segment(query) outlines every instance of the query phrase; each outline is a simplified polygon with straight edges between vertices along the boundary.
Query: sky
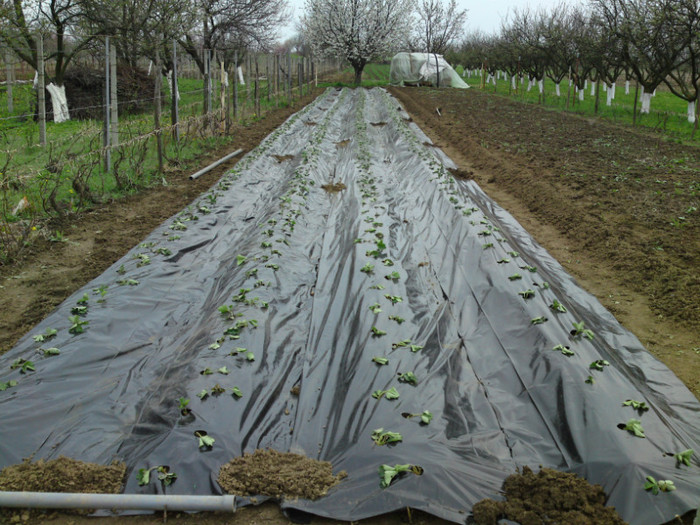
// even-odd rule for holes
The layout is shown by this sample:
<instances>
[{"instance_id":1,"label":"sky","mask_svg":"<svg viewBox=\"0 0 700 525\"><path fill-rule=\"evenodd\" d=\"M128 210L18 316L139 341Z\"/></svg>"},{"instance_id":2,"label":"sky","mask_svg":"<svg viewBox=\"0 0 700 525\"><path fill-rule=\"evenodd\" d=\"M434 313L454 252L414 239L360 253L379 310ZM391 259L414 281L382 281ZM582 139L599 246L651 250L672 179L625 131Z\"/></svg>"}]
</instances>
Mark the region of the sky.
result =
<instances>
[{"instance_id":1,"label":"sky","mask_svg":"<svg viewBox=\"0 0 700 525\"><path fill-rule=\"evenodd\" d=\"M501 20L514 8L521 10L528 7L535 9L541 7L550 8L562 2L559 0L458 0L457 3L460 9L467 9L467 22L465 28L466 33L478 30L488 34L497 32L500 26ZM294 33L294 23L304 11L304 0L288 0L294 14L293 19L280 34L282 40L291 37Z\"/></svg>"}]
</instances>

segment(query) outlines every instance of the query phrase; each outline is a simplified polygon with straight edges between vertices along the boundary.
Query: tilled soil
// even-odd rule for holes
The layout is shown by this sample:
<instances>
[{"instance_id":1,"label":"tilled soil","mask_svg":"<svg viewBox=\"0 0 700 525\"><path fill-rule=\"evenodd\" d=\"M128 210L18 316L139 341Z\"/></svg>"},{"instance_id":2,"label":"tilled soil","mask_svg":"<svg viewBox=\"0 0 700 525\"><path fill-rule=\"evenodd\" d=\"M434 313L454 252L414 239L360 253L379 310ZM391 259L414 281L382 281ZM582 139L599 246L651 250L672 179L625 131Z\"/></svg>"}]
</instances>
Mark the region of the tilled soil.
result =
<instances>
[{"instance_id":1,"label":"tilled soil","mask_svg":"<svg viewBox=\"0 0 700 525\"><path fill-rule=\"evenodd\" d=\"M696 396L700 397L700 285L700 147L680 144L665 137L595 119L557 112L472 90L390 88L424 132L460 166L456 176L474 179L495 201L510 212L586 289L595 295L653 353L670 367Z\"/></svg>"}]
</instances>

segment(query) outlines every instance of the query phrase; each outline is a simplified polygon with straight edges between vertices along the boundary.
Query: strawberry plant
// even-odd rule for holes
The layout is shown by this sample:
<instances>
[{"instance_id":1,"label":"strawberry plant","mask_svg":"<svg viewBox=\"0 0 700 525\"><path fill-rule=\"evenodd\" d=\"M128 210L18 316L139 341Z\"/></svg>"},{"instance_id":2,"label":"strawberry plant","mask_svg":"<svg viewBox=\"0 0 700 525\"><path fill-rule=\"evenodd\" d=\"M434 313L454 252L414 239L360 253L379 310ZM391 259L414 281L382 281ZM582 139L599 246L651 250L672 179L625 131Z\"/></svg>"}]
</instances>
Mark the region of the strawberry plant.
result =
<instances>
[{"instance_id":1,"label":"strawberry plant","mask_svg":"<svg viewBox=\"0 0 700 525\"><path fill-rule=\"evenodd\" d=\"M610 363L606 360L598 359L600 360L593 361L589 366L590 369L594 370L603 371L605 367L610 365Z\"/></svg>"},{"instance_id":2,"label":"strawberry plant","mask_svg":"<svg viewBox=\"0 0 700 525\"><path fill-rule=\"evenodd\" d=\"M408 464L402 465L396 465L392 466L384 464L379 467L380 485L381 488L386 488L401 474L410 472L418 475L422 475L423 471L422 467L415 465Z\"/></svg>"},{"instance_id":3,"label":"strawberry plant","mask_svg":"<svg viewBox=\"0 0 700 525\"><path fill-rule=\"evenodd\" d=\"M623 425L622 424L622 428L633 434L638 437L645 438L645 434L640 420L632 418L627 421L627 423Z\"/></svg>"},{"instance_id":4,"label":"strawberry plant","mask_svg":"<svg viewBox=\"0 0 700 525\"><path fill-rule=\"evenodd\" d=\"M644 485L644 490L649 491L650 489L655 496L660 492L670 492L676 490L674 483L670 480L656 480L651 476L647 476L646 481Z\"/></svg>"},{"instance_id":5,"label":"strawberry plant","mask_svg":"<svg viewBox=\"0 0 700 525\"><path fill-rule=\"evenodd\" d=\"M400 279L400 275L399 272L395 271L394 271L389 274L385 275L385 279L390 280L394 282L398 281Z\"/></svg>"},{"instance_id":6,"label":"strawberry plant","mask_svg":"<svg viewBox=\"0 0 700 525\"><path fill-rule=\"evenodd\" d=\"M572 322L574 328L571 332L572 335L576 337L584 337L590 340L593 340L595 334L590 330L585 328L585 325L583 321L579 322Z\"/></svg>"},{"instance_id":7,"label":"strawberry plant","mask_svg":"<svg viewBox=\"0 0 700 525\"><path fill-rule=\"evenodd\" d=\"M139 284L139 281L134 279L125 279L123 280L118 280L117 283L119 286L123 286L127 285L131 286L135 286Z\"/></svg>"},{"instance_id":8,"label":"strawberry plant","mask_svg":"<svg viewBox=\"0 0 700 525\"><path fill-rule=\"evenodd\" d=\"M198 439L198 446L200 449L204 448L211 449L215 443L215 439L207 434L205 430L197 430L194 434Z\"/></svg>"},{"instance_id":9,"label":"strawberry plant","mask_svg":"<svg viewBox=\"0 0 700 525\"><path fill-rule=\"evenodd\" d=\"M394 400L399 398L399 392L393 387L387 390L377 390L372 393L372 397L376 399L380 399L384 397L389 400Z\"/></svg>"},{"instance_id":10,"label":"strawberry plant","mask_svg":"<svg viewBox=\"0 0 700 525\"><path fill-rule=\"evenodd\" d=\"M49 357L53 356L60 355L60 350L57 348L54 347L50 348L45 348L47 349L40 348L39 351L42 352L45 357Z\"/></svg>"},{"instance_id":11,"label":"strawberry plant","mask_svg":"<svg viewBox=\"0 0 700 525\"><path fill-rule=\"evenodd\" d=\"M380 365L387 365L389 361L388 358L375 356L375 357L372 358L372 361Z\"/></svg>"},{"instance_id":12,"label":"strawberry plant","mask_svg":"<svg viewBox=\"0 0 700 525\"><path fill-rule=\"evenodd\" d=\"M513 281L522 279L522 277L520 274L516 273L508 277L509 280Z\"/></svg>"},{"instance_id":13,"label":"strawberry plant","mask_svg":"<svg viewBox=\"0 0 700 525\"><path fill-rule=\"evenodd\" d=\"M576 354L572 351L568 348L570 347L559 344L560 345L556 345L553 349L555 351L559 351L564 355L568 357L575 355Z\"/></svg>"},{"instance_id":14,"label":"strawberry plant","mask_svg":"<svg viewBox=\"0 0 700 525\"><path fill-rule=\"evenodd\" d=\"M0 382L0 391L4 391L10 388L14 387L19 383L15 380L11 380L7 382Z\"/></svg>"},{"instance_id":15,"label":"strawberry plant","mask_svg":"<svg viewBox=\"0 0 700 525\"><path fill-rule=\"evenodd\" d=\"M69 329L69 333L76 335L84 332L83 326L89 324L89 321L80 319L80 316L75 315L69 317L69 321L72 323Z\"/></svg>"},{"instance_id":16,"label":"strawberry plant","mask_svg":"<svg viewBox=\"0 0 700 525\"><path fill-rule=\"evenodd\" d=\"M411 340L409 339L405 339L405 340L395 343L392 344L392 349L395 349L401 347L406 347L410 345L411 344Z\"/></svg>"},{"instance_id":17,"label":"strawberry plant","mask_svg":"<svg viewBox=\"0 0 700 525\"><path fill-rule=\"evenodd\" d=\"M542 324L549 320L544 316L539 316L532 319L531 320L531 324L534 325Z\"/></svg>"},{"instance_id":18,"label":"strawberry plant","mask_svg":"<svg viewBox=\"0 0 700 525\"><path fill-rule=\"evenodd\" d=\"M246 263L247 261L247 257L239 254L236 259L237 265L238 266L240 266Z\"/></svg>"},{"instance_id":19,"label":"strawberry plant","mask_svg":"<svg viewBox=\"0 0 700 525\"><path fill-rule=\"evenodd\" d=\"M389 320L392 320L396 322L400 325L401 324L405 321L405 319L399 316L395 315L389 315Z\"/></svg>"},{"instance_id":20,"label":"strawberry plant","mask_svg":"<svg viewBox=\"0 0 700 525\"><path fill-rule=\"evenodd\" d=\"M386 331L381 330L375 326L374 325L371 329L372 336L375 337L380 337L386 335Z\"/></svg>"},{"instance_id":21,"label":"strawberry plant","mask_svg":"<svg viewBox=\"0 0 700 525\"><path fill-rule=\"evenodd\" d=\"M418 384L417 383L417 378L413 372L407 372L403 373L399 373L398 378L399 382L402 382L414 385Z\"/></svg>"},{"instance_id":22,"label":"strawberry plant","mask_svg":"<svg viewBox=\"0 0 700 525\"><path fill-rule=\"evenodd\" d=\"M531 289L528 289L517 293L519 294L522 298L526 300L531 298L535 296L535 292Z\"/></svg>"},{"instance_id":23,"label":"strawberry plant","mask_svg":"<svg viewBox=\"0 0 700 525\"><path fill-rule=\"evenodd\" d=\"M622 403L622 406L630 406L635 410L636 410L641 413L649 410L649 408L644 401L641 402L629 399Z\"/></svg>"},{"instance_id":24,"label":"strawberry plant","mask_svg":"<svg viewBox=\"0 0 700 525\"><path fill-rule=\"evenodd\" d=\"M397 443L402 441L402 435L397 432L386 431L382 428L378 428L380 429L375 429L372 433L371 438L374 442L376 444L380 446L389 444L393 443Z\"/></svg>"},{"instance_id":25,"label":"strawberry plant","mask_svg":"<svg viewBox=\"0 0 700 525\"><path fill-rule=\"evenodd\" d=\"M41 334L33 336L33 340L40 343L57 335L57 330L52 328L47 328L43 334Z\"/></svg>"},{"instance_id":26,"label":"strawberry plant","mask_svg":"<svg viewBox=\"0 0 700 525\"><path fill-rule=\"evenodd\" d=\"M178 400L178 408L181 414L181 415L186 416L190 414L191 410L188 406L190 402L190 399L182 397L181 396Z\"/></svg>"},{"instance_id":27,"label":"strawberry plant","mask_svg":"<svg viewBox=\"0 0 700 525\"><path fill-rule=\"evenodd\" d=\"M387 294L386 293L384 297L391 301L391 303L395 305L396 304L400 302L402 302L402 298L399 296L394 296Z\"/></svg>"},{"instance_id":28,"label":"strawberry plant","mask_svg":"<svg viewBox=\"0 0 700 525\"><path fill-rule=\"evenodd\" d=\"M691 458L694 452L694 449L688 449L678 453L674 455L674 459L675 458L679 466L683 465L690 466L691 464Z\"/></svg>"},{"instance_id":29,"label":"strawberry plant","mask_svg":"<svg viewBox=\"0 0 700 525\"><path fill-rule=\"evenodd\" d=\"M22 359L21 358L16 360L10 365L10 369L14 370L16 369L20 369L20 374L24 374L28 372L35 372L35 366L33 362L28 360Z\"/></svg>"},{"instance_id":30,"label":"strawberry plant","mask_svg":"<svg viewBox=\"0 0 700 525\"><path fill-rule=\"evenodd\" d=\"M243 394L239 387L235 386L231 389L232 393L232 396L235 398L239 398L243 397Z\"/></svg>"},{"instance_id":31,"label":"strawberry plant","mask_svg":"<svg viewBox=\"0 0 700 525\"><path fill-rule=\"evenodd\" d=\"M381 312L382 311L380 306L378 303L372 304L374 305L369 306L369 309L373 312L371 313L377 314Z\"/></svg>"},{"instance_id":32,"label":"strawberry plant","mask_svg":"<svg viewBox=\"0 0 700 525\"><path fill-rule=\"evenodd\" d=\"M170 486L177 478L177 474L171 471L167 465L160 465L162 466L153 467L149 469L142 468L138 470L137 477L138 483L141 487L150 484L150 474L154 469L158 474L158 480L162 482L164 486Z\"/></svg>"},{"instance_id":33,"label":"strawberry plant","mask_svg":"<svg viewBox=\"0 0 700 525\"><path fill-rule=\"evenodd\" d=\"M549 307L552 310L559 313L565 313L568 311L567 310L559 301L555 299Z\"/></svg>"}]
</instances>

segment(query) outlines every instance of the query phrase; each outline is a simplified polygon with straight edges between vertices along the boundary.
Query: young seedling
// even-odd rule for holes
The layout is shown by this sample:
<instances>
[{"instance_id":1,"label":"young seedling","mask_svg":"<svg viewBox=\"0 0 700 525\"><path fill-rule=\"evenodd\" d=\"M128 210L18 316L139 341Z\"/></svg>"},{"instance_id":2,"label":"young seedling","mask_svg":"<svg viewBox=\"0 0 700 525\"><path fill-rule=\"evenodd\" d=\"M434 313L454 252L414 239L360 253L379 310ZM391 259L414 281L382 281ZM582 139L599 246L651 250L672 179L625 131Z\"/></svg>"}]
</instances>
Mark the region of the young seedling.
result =
<instances>
[{"instance_id":1,"label":"young seedling","mask_svg":"<svg viewBox=\"0 0 700 525\"><path fill-rule=\"evenodd\" d=\"M523 277L519 274L517 273L508 277L509 280L513 281L517 280L521 280L522 278Z\"/></svg>"},{"instance_id":2,"label":"young seedling","mask_svg":"<svg viewBox=\"0 0 700 525\"><path fill-rule=\"evenodd\" d=\"M411 352L415 353L423 349L424 347L420 345L411 344L409 347L411 351Z\"/></svg>"},{"instance_id":3,"label":"young seedling","mask_svg":"<svg viewBox=\"0 0 700 525\"><path fill-rule=\"evenodd\" d=\"M370 286L370 289L379 290L384 290L385 288L385 286L381 284L376 284L372 286Z\"/></svg>"},{"instance_id":4,"label":"young seedling","mask_svg":"<svg viewBox=\"0 0 700 525\"><path fill-rule=\"evenodd\" d=\"M408 464L402 465L396 465L392 466L384 464L379 467L380 485L381 488L387 488L397 477L403 473L411 472L417 475L422 475L423 471L422 467L415 465Z\"/></svg>"},{"instance_id":5,"label":"young seedling","mask_svg":"<svg viewBox=\"0 0 700 525\"><path fill-rule=\"evenodd\" d=\"M139 281L134 279L124 279L122 280L118 280L117 283L119 286L123 286L127 285L131 286L135 286L139 284Z\"/></svg>"},{"instance_id":6,"label":"young seedling","mask_svg":"<svg viewBox=\"0 0 700 525\"><path fill-rule=\"evenodd\" d=\"M398 378L399 382L402 382L414 385L414 387L417 383L417 378L413 372L406 372L404 373L400 373L398 374Z\"/></svg>"},{"instance_id":7,"label":"young seedling","mask_svg":"<svg viewBox=\"0 0 700 525\"><path fill-rule=\"evenodd\" d=\"M237 263L237 266L240 266L246 263L247 261L247 257L239 254L236 259Z\"/></svg>"},{"instance_id":8,"label":"young seedling","mask_svg":"<svg viewBox=\"0 0 700 525\"><path fill-rule=\"evenodd\" d=\"M395 343L392 344L392 349L395 349L401 347L406 347L410 345L411 344L411 340L409 339L405 339L405 340Z\"/></svg>"},{"instance_id":9,"label":"young seedling","mask_svg":"<svg viewBox=\"0 0 700 525\"><path fill-rule=\"evenodd\" d=\"M482 248L485 249L493 248L494 246L494 244L492 243L487 243L483 245Z\"/></svg>"},{"instance_id":10,"label":"young seedling","mask_svg":"<svg viewBox=\"0 0 700 525\"><path fill-rule=\"evenodd\" d=\"M604 371L604 367L611 365L610 364L607 360L598 359L600 360L593 361L589 366L589 369L600 371Z\"/></svg>"},{"instance_id":11,"label":"young seedling","mask_svg":"<svg viewBox=\"0 0 700 525\"><path fill-rule=\"evenodd\" d=\"M212 375L213 373L213 371L209 368L207 367L199 372L201 373L199 374L204 375Z\"/></svg>"},{"instance_id":12,"label":"young seedling","mask_svg":"<svg viewBox=\"0 0 700 525\"><path fill-rule=\"evenodd\" d=\"M40 343L45 341L53 337L57 334L57 330L52 328L47 328L43 334L33 336L34 341Z\"/></svg>"},{"instance_id":13,"label":"young seedling","mask_svg":"<svg viewBox=\"0 0 700 525\"><path fill-rule=\"evenodd\" d=\"M395 315L389 315L389 320L392 320L396 322L400 325L401 324L405 321L405 319L399 316Z\"/></svg>"},{"instance_id":14,"label":"young seedling","mask_svg":"<svg viewBox=\"0 0 700 525\"><path fill-rule=\"evenodd\" d=\"M508 253L511 257L515 258L519 257L519 252L515 251L509 251Z\"/></svg>"},{"instance_id":15,"label":"young seedling","mask_svg":"<svg viewBox=\"0 0 700 525\"><path fill-rule=\"evenodd\" d=\"M585 383L590 384L592 384L591 385L595 383L595 378L594 380L593 376L589 375L585 381Z\"/></svg>"},{"instance_id":16,"label":"young seedling","mask_svg":"<svg viewBox=\"0 0 700 525\"><path fill-rule=\"evenodd\" d=\"M235 386L231 389L232 393L232 396L235 398L239 398L243 397L243 394L239 387Z\"/></svg>"},{"instance_id":17,"label":"young seedling","mask_svg":"<svg viewBox=\"0 0 700 525\"><path fill-rule=\"evenodd\" d=\"M387 258L386 258L382 261L384 265L389 267L394 265L394 263L391 259Z\"/></svg>"},{"instance_id":18,"label":"young seedling","mask_svg":"<svg viewBox=\"0 0 700 525\"><path fill-rule=\"evenodd\" d=\"M77 302L78 305L87 305L89 300L89 297L87 293L85 293Z\"/></svg>"},{"instance_id":19,"label":"young seedling","mask_svg":"<svg viewBox=\"0 0 700 525\"><path fill-rule=\"evenodd\" d=\"M624 429L638 437L645 438L645 434L640 420L631 418L621 427Z\"/></svg>"},{"instance_id":20,"label":"young seedling","mask_svg":"<svg viewBox=\"0 0 700 525\"><path fill-rule=\"evenodd\" d=\"M369 306L369 309L373 312L371 313L377 314L381 312L382 311L380 306L378 303L372 304L374 305Z\"/></svg>"},{"instance_id":21,"label":"young seedling","mask_svg":"<svg viewBox=\"0 0 700 525\"><path fill-rule=\"evenodd\" d=\"M375 444L380 446L389 444L393 443L397 443L402 441L402 435L397 432L386 431L382 428L373 430L371 438Z\"/></svg>"},{"instance_id":22,"label":"young seedling","mask_svg":"<svg viewBox=\"0 0 700 525\"><path fill-rule=\"evenodd\" d=\"M389 400L394 400L399 398L399 393L394 386L387 390L377 390L372 393L372 397L376 399L380 399L385 396Z\"/></svg>"},{"instance_id":23,"label":"young seedling","mask_svg":"<svg viewBox=\"0 0 700 525\"><path fill-rule=\"evenodd\" d=\"M188 406L190 402L189 398L180 397L178 400L178 407L181 414L181 415L186 416L190 414L191 410Z\"/></svg>"},{"instance_id":24,"label":"young seedling","mask_svg":"<svg viewBox=\"0 0 700 525\"><path fill-rule=\"evenodd\" d=\"M531 289L528 289L517 293L519 294L522 298L526 300L531 298L535 296L535 292Z\"/></svg>"},{"instance_id":25,"label":"young seedling","mask_svg":"<svg viewBox=\"0 0 700 525\"><path fill-rule=\"evenodd\" d=\"M211 390L212 395L217 396L225 392L225 389L222 387L217 382Z\"/></svg>"},{"instance_id":26,"label":"young seedling","mask_svg":"<svg viewBox=\"0 0 700 525\"><path fill-rule=\"evenodd\" d=\"M106 294L108 290L108 285L101 285L98 287L93 289L93 293L98 295L99 293L100 297L104 297Z\"/></svg>"},{"instance_id":27,"label":"young seedling","mask_svg":"<svg viewBox=\"0 0 700 525\"><path fill-rule=\"evenodd\" d=\"M499 260L498 259L497 264L505 264L510 262L510 259L506 258L503 258Z\"/></svg>"},{"instance_id":28,"label":"young seedling","mask_svg":"<svg viewBox=\"0 0 700 525\"><path fill-rule=\"evenodd\" d=\"M559 313L565 313L568 311L567 310L559 301L555 299L549 307L552 310Z\"/></svg>"},{"instance_id":29,"label":"young seedling","mask_svg":"<svg viewBox=\"0 0 700 525\"><path fill-rule=\"evenodd\" d=\"M402 298L399 296L394 296L387 294L386 293L384 297L391 301L391 303L395 305L396 304L400 302L402 302Z\"/></svg>"},{"instance_id":30,"label":"young seedling","mask_svg":"<svg viewBox=\"0 0 700 525\"><path fill-rule=\"evenodd\" d=\"M651 490L654 495L656 495L660 492L670 492L676 490L674 483L670 480L656 480L651 476L647 476L646 481L644 485L644 490Z\"/></svg>"},{"instance_id":31,"label":"young seedling","mask_svg":"<svg viewBox=\"0 0 700 525\"><path fill-rule=\"evenodd\" d=\"M368 275L373 273L374 269L374 265L370 264L372 263L367 263L359 270L362 272L368 274Z\"/></svg>"},{"instance_id":32,"label":"young seedling","mask_svg":"<svg viewBox=\"0 0 700 525\"><path fill-rule=\"evenodd\" d=\"M149 484L150 480L150 472L155 469L158 474L158 480L162 482L164 486L170 486L177 478L177 474L171 471L167 465L162 465L148 469L140 468L137 474L138 485L143 486Z\"/></svg>"},{"instance_id":33,"label":"young seedling","mask_svg":"<svg viewBox=\"0 0 700 525\"><path fill-rule=\"evenodd\" d=\"M629 399L622 403L622 406L630 406L635 410L636 410L641 413L649 410L649 408L644 401L641 402Z\"/></svg>"},{"instance_id":34,"label":"young seedling","mask_svg":"<svg viewBox=\"0 0 700 525\"><path fill-rule=\"evenodd\" d=\"M532 273L536 273L537 272L537 268L532 266L524 266L520 268L523 269L527 270Z\"/></svg>"},{"instance_id":35,"label":"young seedling","mask_svg":"<svg viewBox=\"0 0 700 525\"><path fill-rule=\"evenodd\" d=\"M575 355L575 353L569 349L570 348L560 344L555 346L553 349L555 351L559 351L564 355L568 357Z\"/></svg>"},{"instance_id":36,"label":"young seedling","mask_svg":"<svg viewBox=\"0 0 700 525\"><path fill-rule=\"evenodd\" d=\"M83 316L87 315L88 311L88 307L86 306L76 306L71 309L71 313L75 315L82 316Z\"/></svg>"},{"instance_id":37,"label":"young seedling","mask_svg":"<svg viewBox=\"0 0 700 525\"><path fill-rule=\"evenodd\" d=\"M217 370L217 372L224 375L228 375L230 373L225 365Z\"/></svg>"},{"instance_id":38,"label":"young seedling","mask_svg":"<svg viewBox=\"0 0 700 525\"><path fill-rule=\"evenodd\" d=\"M79 315L69 316L69 321L72 323L69 329L69 333L76 335L84 332L83 326L89 324L89 321L81 319Z\"/></svg>"},{"instance_id":39,"label":"young seedling","mask_svg":"<svg viewBox=\"0 0 700 525\"><path fill-rule=\"evenodd\" d=\"M541 316L531 319L531 324L533 325L537 325L545 323L547 320L548 322L548 318L544 316Z\"/></svg>"},{"instance_id":40,"label":"young seedling","mask_svg":"<svg viewBox=\"0 0 700 525\"><path fill-rule=\"evenodd\" d=\"M380 337L386 335L386 331L379 329L375 326L374 325L371 329L372 336L375 337Z\"/></svg>"},{"instance_id":41,"label":"young seedling","mask_svg":"<svg viewBox=\"0 0 700 525\"><path fill-rule=\"evenodd\" d=\"M209 396L209 394L208 390L204 389L198 393L197 396L198 397L203 401L204 400Z\"/></svg>"},{"instance_id":42,"label":"young seedling","mask_svg":"<svg viewBox=\"0 0 700 525\"><path fill-rule=\"evenodd\" d=\"M124 264L123 264L115 271L120 275L122 275L126 273L126 270Z\"/></svg>"},{"instance_id":43,"label":"young seedling","mask_svg":"<svg viewBox=\"0 0 700 525\"><path fill-rule=\"evenodd\" d=\"M11 380L7 382L0 382L0 391L4 391L10 388L14 387L19 383L15 380Z\"/></svg>"},{"instance_id":44,"label":"young seedling","mask_svg":"<svg viewBox=\"0 0 700 525\"><path fill-rule=\"evenodd\" d=\"M394 282L396 282L400 279L400 275L399 272L395 271L394 271L389 274L385 275L385 279L390 280Z\"/></svg>"},{"instance_id":45,"label":"young seedling","mask_svg":"<svg viewBox=\"0 0 700 525\"><path fill-rule=\"evenodd\" d=\"M694 449L688 449L678 453L674 455L674 459L675 458L679 466L683 465L690 466L691 464L691 458L694 452Z\"/></svg>"},{"instance_id":46,"label":"young seedling","mask_svg":"<svg viewBox=\"0 0 700 525\"><path fill-rule=\"evenodd\" d=\"M44 348L39 349L39 351L42 352L45 357L49 357L53 356L60 355L60 351L58 348L53 347L51 348L42 349Z\"/></svg>"},{"instance_id":47,"label":"young seedling","mask_svg":"<svg viewBox=\"0 0 700 525\"><path fill-rule=\"evenodd\" d=\"M280 266L277 264L271 263L269 263L265 265L265 267L270 268L274 271L275 271L279 270Z\"/></svg>"},{"instance_id":48,"label":"young seedling","mask_svg":"<svg viewBox=\"0 0 700 525\"><path fill-rule=\"evenodd\" d=\"M572 322L574 328L570 333L575 337L584 337L590 340L593 340L595 334L590 330L585 328L584 320L580 322Z\"/></svg>"},{"instance_id":49,"label":"young seedling","mask_svg":"<svg viewBox=\"0 0 700 525\"><path fill-rule=\"evenodd\" d=\"M22 375L28 372L35 372L35 366L33 362L28 360L22 359L16 359L10 366L11 369L14 370L19 368Z\"/></svg>"},{"instance_id":50,"label":"young seedling","mask_svg":"<svg viewBox=\"0 0 700 525\"><path fill-rule=\"evenodd\" d=\"M375 357L372 358L372 361L380 365L387 365L389 361L388 358L375 356Z\"/></svg>"},{"instance_id":51,"label":"young seedling","mask_svg":"<svg viewBox=\"0 0 700 525\"><path fill-rule=\"evenodd\" d=\"M205 431L201 430L197 430L194 434L199 440L198 448L206 448L211 449L215 443L215 439L208 435Z\"/></svg>"},{"instance_id":52,"label":"young seedling","mask_svg":"<svg viewBox=\"0 0 700 525\"><path fill-rule=\"evenodd\" d=\"M137 263L137 267L141 267L150 264L150 257L146 254L138 254L133 257L139 259L139 262Z\"/></svg>"}]
</instances>

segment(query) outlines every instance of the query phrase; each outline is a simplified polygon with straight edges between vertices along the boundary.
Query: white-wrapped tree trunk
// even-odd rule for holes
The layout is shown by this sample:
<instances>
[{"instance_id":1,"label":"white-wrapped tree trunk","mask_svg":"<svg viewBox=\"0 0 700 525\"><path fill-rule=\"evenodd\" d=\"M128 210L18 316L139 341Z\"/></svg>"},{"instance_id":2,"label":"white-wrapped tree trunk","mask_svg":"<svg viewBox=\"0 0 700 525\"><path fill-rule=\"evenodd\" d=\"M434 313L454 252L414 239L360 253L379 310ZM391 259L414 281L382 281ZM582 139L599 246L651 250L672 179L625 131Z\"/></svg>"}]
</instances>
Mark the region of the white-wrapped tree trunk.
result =
<instances>
[{"instance_id":1,"label":"white-wrapped tree trunk","mask_svg":"<svg viewBox=\"0 0 700 525\"><path fill-rule=\"evenodd\" d=\"M529 79L527 89L528 92L530 92L533 86L533 82L532 79Z\"/></svg>"},{"instance_id":2,"label":"white-wrapped tree trunk","mask_svg":"<svg viewBox=\"0 0 700 525\"><path fill-rule=\"evenodd\" d=\"M612 106L612 101L614 100L615 96L615 84L613 84L609 86L608 85L606 91L607 95L606 104L608 106Z\"/></svg>"},{"instance_id":3,"label":"white-wrapped tree trunk","mask_svg":"<svg viewBox=\"0 0 700 525\"><path fill-rule=\"evenodd\" d=\"M688 102L687 114L688 122L692 124L693 123L695 123L696 115L695 111L696 101L692 101Z\"/></svg>"},{"instance_id":4,"label":"white-wrapped tree trunk","mask_svg":"<svg viewBox=\"0 0 700 525\"><path fill-rule=\"evenodd\" d=\"M560 83L558 81L555 85L556 95L557 97L561 97Z\"/></svg>"},{"instance_id":5,"label":"white-wrapped tree trunk","mask_svg":"<svg viewBox=\"0 0 700 525\"><path fill-rule=\"evenodd\" d=\"M46 87L46 89L49 93L51 97L53 109L53 119L55 123L59 123L64 122L70 119L69 111L67 101L65 90L65 86L57 86L50 82Z\"/></svg>"},{"instance_id":6,"label":"white-wrapped tree trunk","mask_svg":"<svg viewBox=\"0 0 700 525\"><path fill-rule=\"evenodd\" d=\"M544 93L544 81L543 79L539 79L538 82L539 93L542 94Z\"/></svg>"},{"instance_id":7,"label":"white-wrapped tree trunk","mask_svg":"<svg viewBox=\"0 0 700 525\"><path fill-rule=\"evenodd\" d=\"M241 66L238 66L237 71L239 84L244 85L245 85L245 82Z\"/></svg>"},{"instance_id":8,"label":"white-wrapped tree trunk","mask_svg":"<svg viewBox=\"0 0 700 525\"><path fill-rule=\"evenodd\" d=\"M625 85L625 95L629 95L630 91L630 81L628 80L626 80Z\"/></svg>"},{"instance_id":9,"label":"white-wrapped tree trunk","mask_svg":"<svg viewBox=\"0 0 700 525\"><path fill-rule=\"evenodd\" d=\"M511 78L511 82L512 88L513 90L517 89L516 84L516 77L514 74Z\"/></svg>"},{"instance_id":10,"label":"white-wrapped tree trunk","mask_svg":"<svg viewBox=\"0 0 700 525\"><path fill-rule=\"evenodd\" d=\"M608 89L608 85L607 82L604 81L602 85L603 89L604 90L602 91L607 93Z\"/></svg>"},{"instance_id":11,"label":"white-wrapped tree trunk","mask_svg":"<svg viewBox=\"0 0 700 525\"><path fill-rule=\"evenodd\" d=\"M584 101L585 88L581 89L578 89L578 97L580 101Z\"/></svg>"},{"instance_id":12,"label":"white-wrapped tree trunk","mask_svg":"<svg viewBox=\"0 0 700 525\"><path fill-rule=\"evenodd\" d=\"M650 111L650 107L651 99L653 94L651 93L642 93L641 98L641 108L640 113L644 114L648 114Z\"/></svg>"},{"instance_id":13,"label":"white-wrapped tree trunk","mask_svg":"<svg viewBox=\"0 0 700 525\"><path fill-rule=\"evenodd\" d=\"M595 92L596 83L592 82L591 83L591 91L590 95L593 96L595 96L596 93Z\"/></svg>"},{"instance_id":14,"label":"white-wrapped tree trunk","mask_svg":"<svg viewBox=\"0 0 700 525\"><path fill-rule=\"evenodd\" d=\"M583 88L584 90L587 89L588 85L588 81L586 78L584 81L584 84Z\"/></svg>"}]
</instances>

